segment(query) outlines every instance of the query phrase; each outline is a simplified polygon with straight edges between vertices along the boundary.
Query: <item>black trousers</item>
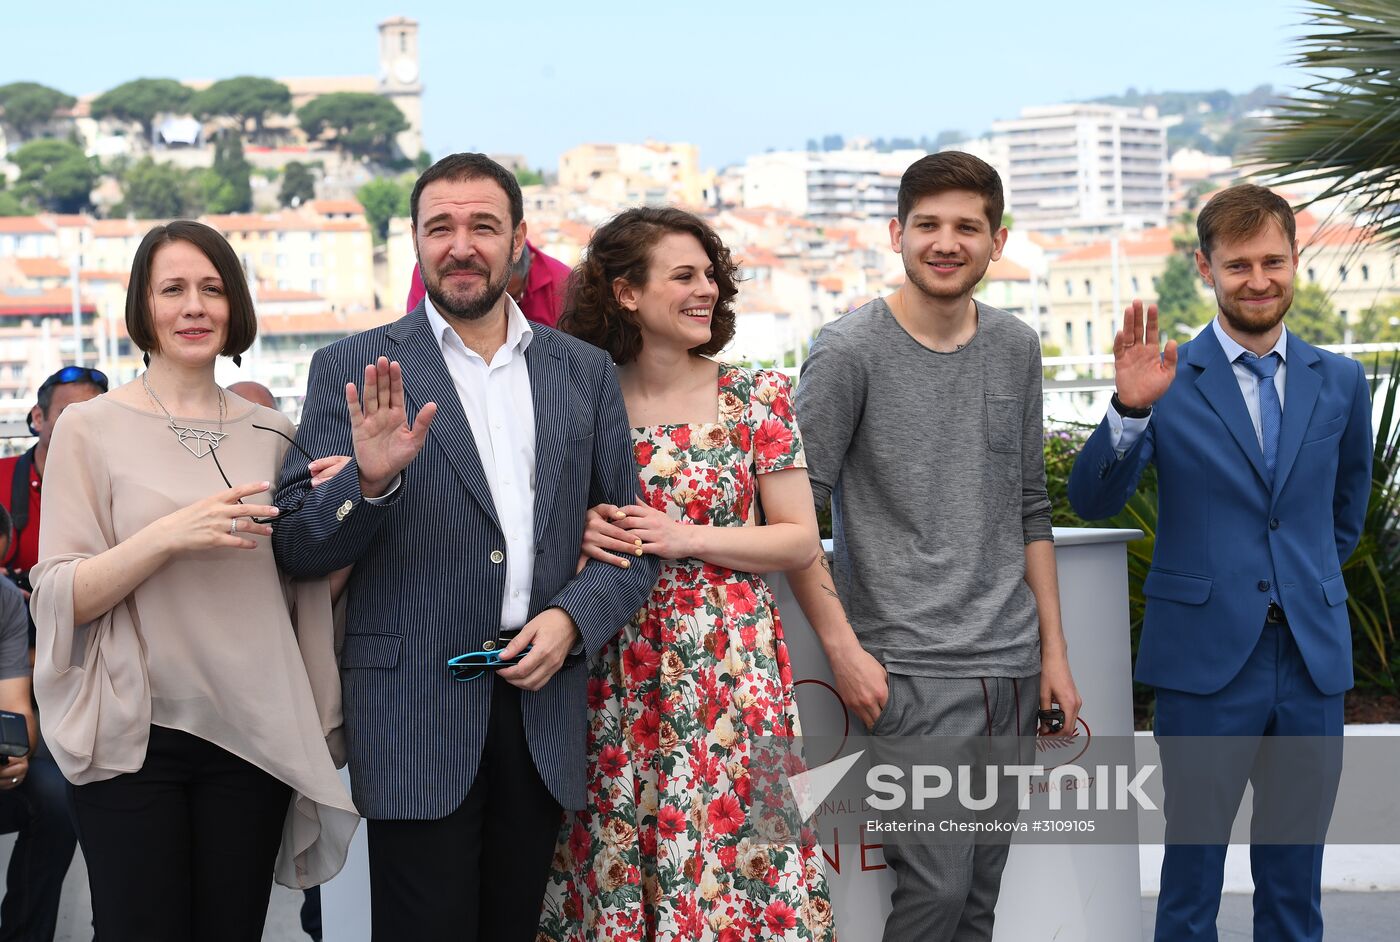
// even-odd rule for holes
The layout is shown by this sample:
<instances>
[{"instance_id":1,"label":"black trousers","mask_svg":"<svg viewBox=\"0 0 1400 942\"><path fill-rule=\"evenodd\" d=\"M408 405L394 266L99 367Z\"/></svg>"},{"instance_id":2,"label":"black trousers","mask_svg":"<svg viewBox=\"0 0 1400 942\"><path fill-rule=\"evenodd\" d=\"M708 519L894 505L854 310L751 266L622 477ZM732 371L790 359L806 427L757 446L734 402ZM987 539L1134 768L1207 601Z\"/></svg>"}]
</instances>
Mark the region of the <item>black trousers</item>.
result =
<instances>
[{"instance_id":1,"label":"black trousers","mask_svg":"<svg viewBox=\"0 0 1400 942\"><path fill-rule=\"evenodd\" d=\"M518 688L488 675L474 682L493 683L492 703L484 749L477 777L462 804L443 819L422 821L368 820L373 942L401 942L408 939L465 942L535 942L548 872L562 819L562 809L545 786L536 769L525 739Z\"/></svg>"},{"instance_id":2,"label":"black trousers","mask_svg":"<svg viewBox=\"0 0 1400 942\"><path fill-rule=\"evenodd\" d=\"M88 870L97 936L104 942L259 942L266 917L273 869L292 789L257 767L208 742L184 732L152 726L145 764L139 771L72 788L78 835Z\"/></svg>"},{"instance_id":3,"label":"black trousers","mask_svg":"<svg viewBox=\"0 0 1400 942\"><path fill-rule=\"evenodd\" d=\"M4 900L0 907L0 942L50 942L54 937L62 887L74 853L76 841L68 799L68 786L52 757L45 750L31 756L28 775L18 787L0 793L0 833L18 832L8 868ZM0 767L0 778L5 775L4 767Z\"/></svg>"}]
</instances>

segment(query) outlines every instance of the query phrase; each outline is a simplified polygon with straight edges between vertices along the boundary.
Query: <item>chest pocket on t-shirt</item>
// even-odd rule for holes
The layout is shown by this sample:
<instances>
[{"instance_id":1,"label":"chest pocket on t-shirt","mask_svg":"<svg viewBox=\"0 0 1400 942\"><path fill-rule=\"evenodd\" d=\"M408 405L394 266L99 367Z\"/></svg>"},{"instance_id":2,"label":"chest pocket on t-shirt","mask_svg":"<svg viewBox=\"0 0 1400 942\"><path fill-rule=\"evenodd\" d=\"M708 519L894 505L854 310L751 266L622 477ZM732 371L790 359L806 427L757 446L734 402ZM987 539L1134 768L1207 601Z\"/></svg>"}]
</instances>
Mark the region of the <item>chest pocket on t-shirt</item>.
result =
<instances>
[{"instance_id":1,"label":"chest pocket on t-shirt","mask_svg":"<svg viewBox=\"0 0 1400 942\"><path fill-rule=\"evenodd\" d=\"M987 427L988 446L991 451L1002 453L1018 453L1021 449L1022 406L1019 399L1014 396L994 395L989 393L985 395L985 408Z\"/></svg>"}]
</instances>

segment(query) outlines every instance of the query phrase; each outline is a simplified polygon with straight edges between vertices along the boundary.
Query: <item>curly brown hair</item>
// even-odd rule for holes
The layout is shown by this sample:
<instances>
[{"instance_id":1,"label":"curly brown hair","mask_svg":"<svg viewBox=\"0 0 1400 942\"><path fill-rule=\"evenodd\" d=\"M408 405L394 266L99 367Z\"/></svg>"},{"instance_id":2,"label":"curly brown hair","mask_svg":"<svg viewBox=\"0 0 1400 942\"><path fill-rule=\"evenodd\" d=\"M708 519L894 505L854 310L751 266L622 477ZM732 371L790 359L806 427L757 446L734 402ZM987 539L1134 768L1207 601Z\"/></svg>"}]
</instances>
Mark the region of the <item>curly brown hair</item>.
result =
<instances>
[{"instance_id":1,"label":"curly brown hair","mask_svg":"<svg viewBox=\"0 0 1400 942\"><path fill-rule=\"evenodd\" d=\"M559 328L607 351L619 366L634 361L643 344L634 314L618 302L612 285L619 277L638 289L647 283L653 248L669 233L690 234L698 240L713 266L718 295L711 319L711 339L706 343L691 349L692 354L709 355L717 353L728 344L735 334L735 314L732 303L737 294L739 269L726 246L710 226L694 214L675 208L642 207L626 210L594 231L581 262L569 278L564 310L559 321Z\"/></svg>"}]
</instances>

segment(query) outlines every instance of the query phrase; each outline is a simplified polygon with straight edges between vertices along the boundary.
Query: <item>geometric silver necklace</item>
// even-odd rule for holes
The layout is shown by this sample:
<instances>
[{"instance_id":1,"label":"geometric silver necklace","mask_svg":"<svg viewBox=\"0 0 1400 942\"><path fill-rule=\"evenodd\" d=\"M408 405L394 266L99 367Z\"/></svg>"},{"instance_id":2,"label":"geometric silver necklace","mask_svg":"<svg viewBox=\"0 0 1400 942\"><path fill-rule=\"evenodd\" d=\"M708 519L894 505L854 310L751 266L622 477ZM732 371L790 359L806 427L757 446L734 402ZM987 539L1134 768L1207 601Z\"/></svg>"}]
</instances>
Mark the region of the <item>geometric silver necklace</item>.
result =
<instances>
[{"instance_id":1,"label":"geometric silver necklace","mask_svg":"<svg viewBox=\"0 0 1400 942\"><path fill-rule=\"evenodd\" d=\"M173 416L160 400L149 382L146 370L141 377L145 390L158 407L166 414L169 428L176 436L178 441L197 459L211 454L226 434L223 430L226 405L223 390L219 386L219 427L217 431L177 424Z\"/></svg>"}]
</instances>

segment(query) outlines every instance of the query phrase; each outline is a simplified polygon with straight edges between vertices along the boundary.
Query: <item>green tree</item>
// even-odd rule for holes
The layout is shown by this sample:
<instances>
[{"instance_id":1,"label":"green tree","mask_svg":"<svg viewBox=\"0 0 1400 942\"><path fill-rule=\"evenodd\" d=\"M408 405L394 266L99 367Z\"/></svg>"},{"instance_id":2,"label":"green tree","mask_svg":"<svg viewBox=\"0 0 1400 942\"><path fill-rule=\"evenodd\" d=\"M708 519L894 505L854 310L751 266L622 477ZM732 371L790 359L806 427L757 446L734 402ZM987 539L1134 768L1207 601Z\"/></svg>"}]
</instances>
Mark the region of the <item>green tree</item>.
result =
<instances>
[{"instance_id":1,"label":"green tree","mask_svg":"<svg viewBox=\"0 0 1400 942\"><path fill-rule=\"evenodd\" d=\"M1393 300L1386 303L1368 308L1362 312L1353 330L1353 340L1358 343L1400 343L1400 300Z\"/></svg>"},{"instance_id":2,"label":"green tree","mask_svg":"<svg viewBox=\"0 0 1400 942\"><path fill-rule=\"evenodd\" d=\"M1327 292L1317 283L1308 282L1295 285L1294 297L1286 317L1286 324L1289 331L1311 344L1335 344L1344 341L1345 325L1337 313Z\"/></svg>"},{"instance_id":3,"label":"green tree","mask_svg":"<svg viewBox=\"0 0 1400 942\"><path fill-rule=\"evenodd\" d=\"M311 139L321 139L329 132L331 143L351 156L391 163L395 155L395 136L408 128L408 123L401 111L389 99L370 93L338 92L319 96L297 110L297 116L303 130Z\"/></svg>"},{"instance_id":4,"label":"green tree","mask_svg":"<svg viewBox=\"0 0 1400 942\"><path fill-rule=\"evenodd\" d=\"M127 171L122 181L124 199L117 209L118 214L130 214L142 219L176 218L189 215L192 202L189 191L189 178L176 167L165 163L157 163L148 157L132 165Z\"/></svg>"},{"instance_id":5,"label":"green tree","mask_svg":"<svg viewBox=\"0 0 1400 942\"><path fill-rule=\"evenodd\" d=\"M22 146L11 155L10 159L21 171L17 186L17 196L28 199L51 211L63 213L81 212L90 205L90 194L98 176L93 163L80 148L68 141L46 139L32 141Z\"/></svg>"},{"instance_id":6,"label":"green tree","mask_svg":"<svg viewBox=\"0 0 1400 942\"><path fill-rule=\"evenodd\" d=\"M173 79L137 79L115 87L94 99L91 106L92 117L99 119L110 117L140 124L147 141L154 140L154 120L162 113L184 113L193 94L192 90Z\"/></svg>"},{"instance_id":7,"label":"green tree","mask_svg":"<svg viewBox=\"0 0 1400 942\"><path fill-rule=\"evenodd\" d=\"M1314 31L1300 38L1295 64L1313 80L1285 98L1255 142L1250 157L1264 164L1266 170L1286 184L1321 183L1320 191L1310 202L1344 199L1367 221L1374 222L1377 234L1386 241L1400 241L1400 213L1393 211L1400 202L1400 6L1390 0L1314 0L1307 23Z\"/></svg>"},{"instance_id":8,"label":"green tree","mask_svg":"<svg viewBox=\"0 0 1400 942\"><path fill-rule=\"evenodd\" d=\"M32 209L17 196L8 190L0 190L0 217L28 215L32 215Z\"/></svg>"},{"instance_id":9,"label":"green tree","mask_svg":"<svg viewBox=\"0 0 1400 942\"><path fill-rule=\"evenodd\" d=\"M410 211L411 185L403 181L379 176L360 187L356 195L365 210L366 219L371 226L374 240L378 244L386 240L389 220L396 217L409 217Z\"/></svg>"},{"instance_id":10,"label":"green tree","mask_svg":"<svg viewBox=\"0 0 1400 942\"><path fill-rule=\"evenodd\" d=\"M77 101L74 97L56 89L33 82L15 82L0 87L0 116L23 138L28 138L41 126L50 120L58 110L71 107Z\"/></svg>"},{"instance_id":11,"label":"green tree","mask_svg":"<svg viewBox=\"0 0 1400 942\"><path fill-rule=\"evenodd\" d=\"M281 187L279 193L279 201L282 206L295 206L315 198L315 178L310 169L305 164L294 161L289 163L284 167Z\"/></svg>"},{"instance_id":12,"label":"green tree","mask_svg":"<svg viewBox=\"0 0 1400 942\"><path fill-rule=\"evenodd\" d=\"M533 170L527 167L521 167L514 172L518 183L523 186L539 185L544 183L544 173L540 170Z\"/></svg>"},{"instance_id":13,"label":"green tree","mask_svg":"<svg viewBox=\"0 0 1400 942\"><path fill-rule=\"evenodd\" d=\"M1206 323L1214 313L1214 306L1206 298L1201 289L1201 280L1193 259L1181 252L1176 252L1169 257L1165 268L1157 283L1157 304L1159 311L1159 322L1169 335L1174 334L1177 323L1192 327Z\"/></svg>"},{"instance_id":14,"label":"green tree","mask_svg":"<svg viewBox=\"0 0 1400 942\"><path fill-rule=\"evenodd\" d=\"M216 213L248 212L252 208L251 168L244 156L241 139L238 134L222 133L216 142L214 164L211 172L213 179L208 179L204 193L204 204L206 211Z\"/></svg>"},{"instance_id":15,"label":"green tree","mask_svg":"<svg viewBox=\"0 0 1400 942\"><path fill-rule=\"evenodd\" d=\"M265 122L268 116L289 114L291 110L291 93L287 86L272 79L249 76L241 76L219 81L193 95L188 106L193 115L205 120L215 117L230 117L237 121L240 134L246 131L248 122L253 122L252 140L259 140L263 135Z\"/></svg>"}]
</instances>

